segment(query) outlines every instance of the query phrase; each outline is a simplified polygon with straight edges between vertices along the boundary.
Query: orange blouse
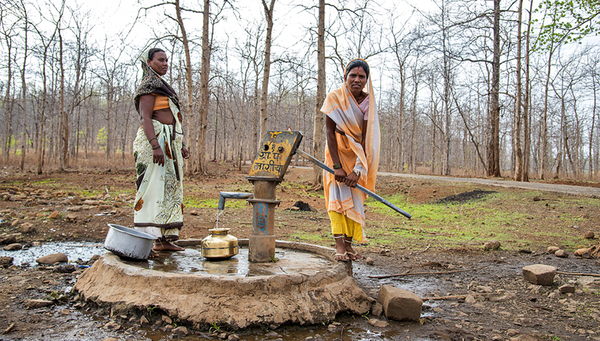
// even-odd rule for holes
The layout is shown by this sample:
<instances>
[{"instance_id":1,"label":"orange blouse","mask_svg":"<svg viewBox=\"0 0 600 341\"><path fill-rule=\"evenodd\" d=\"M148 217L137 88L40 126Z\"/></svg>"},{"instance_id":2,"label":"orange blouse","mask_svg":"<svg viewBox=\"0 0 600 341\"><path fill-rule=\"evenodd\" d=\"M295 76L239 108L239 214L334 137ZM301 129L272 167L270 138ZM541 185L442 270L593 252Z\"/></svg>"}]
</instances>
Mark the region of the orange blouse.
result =
<instances>
[{"instance_id":1,"label":"orange blouse","mask_svg":"<svg viewBox=\"0 0 600 341\"><path fill-rule=\"evenodd\" d=\"M169 101L168 97L161 95L153 93L151 94L156 97L153 110L154 111L162 109L169 108Z\"/></svg>"}]
</instances>

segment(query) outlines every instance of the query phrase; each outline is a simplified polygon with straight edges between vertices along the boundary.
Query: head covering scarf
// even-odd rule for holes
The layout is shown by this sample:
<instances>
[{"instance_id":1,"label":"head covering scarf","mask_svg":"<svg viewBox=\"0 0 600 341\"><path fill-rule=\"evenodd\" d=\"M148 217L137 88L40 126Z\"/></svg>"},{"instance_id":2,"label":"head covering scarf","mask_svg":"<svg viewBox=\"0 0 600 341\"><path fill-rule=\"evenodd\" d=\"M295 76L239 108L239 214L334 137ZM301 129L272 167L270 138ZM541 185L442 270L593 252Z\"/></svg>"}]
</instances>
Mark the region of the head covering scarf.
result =
<instances>
[{"instance_id":1,"label":"head covering scarf","mask_svg":"<svg viewBox=\"0 0 600 341\"><path fill-rule=\"evenodd\" d=\"M366 169L366 178L364 183L358 182L369 190L374 190L379 161L380 147L380 131L377 111L371 77L372 71L368 77L367 89L369 104L369 109L367 131L365 145L365 150L359 149L362 136L362 125L356 123L348 113L351 109L351 101L358 105L347 86L345 80L340 88L334 90L329 93L321 109L322 112L327 115L335 121L339 129L358 143L356 144L351 144L352 149L360 160L362 164ZM348 72L345 68L344 75Z\"/></svg>"},{"instance_id":2,"label":"head covering scarf","mask_svg":"<svg viewBox=\"0 0 600 341\"><path fill-rule=\"evenodd\" d=\"M148 64L148 59L150 48L141 54L138 59L141 63L143 74L142 80L136 91L136 94L134 100L136 109L139 113L139 100L142 95L153 94L151 93L162 95L167 97L180 109L178 96L171 86L158 75Z\"/></svg>"},{"instance_id":3,"label":"head covering scarf","mask_svg":"<svg viewBox=\"0 0 600 341\"><path fill-rule=\"evenodd\" d=\"M374 190L378 168L380 151L380 131L374 92L372 86L371 75L369 75L367 87L369 106L364 150L361 144L362 140L363 120L364 115L355 99L348 88L345 81L341 87L330 92L327 96L321 111L335 122L338 128L343 134L336 134L340 162L347 175L354 169L359 170L361 174L358 183L371 191ZM364 226L365 220L363 203L367 196L356 188L350 188L344 184L336 182L332 174L324 172L324 185L328 211L334 211L343 214L350 219ZM331 167L333 163L327 147L326 150L326 164Z\"/></svg>"}]
</instances>

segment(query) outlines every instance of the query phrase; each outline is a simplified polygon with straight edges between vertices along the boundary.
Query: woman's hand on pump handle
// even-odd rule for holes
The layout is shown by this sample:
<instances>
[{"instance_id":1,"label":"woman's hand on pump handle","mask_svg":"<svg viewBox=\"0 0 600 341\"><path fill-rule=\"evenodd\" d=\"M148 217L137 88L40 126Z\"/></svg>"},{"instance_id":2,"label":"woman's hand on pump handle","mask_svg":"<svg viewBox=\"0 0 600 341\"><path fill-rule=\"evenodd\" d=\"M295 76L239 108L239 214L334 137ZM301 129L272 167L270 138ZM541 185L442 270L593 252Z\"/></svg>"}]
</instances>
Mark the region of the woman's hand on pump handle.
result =
<instances>
[{"instance_id":1,"label":"woman's hand on pump handle","mask_svg":"<svg viewBox=\"0 0 600 341\"><path fill-rule=\"evenodd\" d=\"M334 170L335 180L339 182L341 182L350 187L355 187L359 179L359 177L355 172L351 172L348 176L346 172L341 168Z\"/></svg>"}]
</instances>

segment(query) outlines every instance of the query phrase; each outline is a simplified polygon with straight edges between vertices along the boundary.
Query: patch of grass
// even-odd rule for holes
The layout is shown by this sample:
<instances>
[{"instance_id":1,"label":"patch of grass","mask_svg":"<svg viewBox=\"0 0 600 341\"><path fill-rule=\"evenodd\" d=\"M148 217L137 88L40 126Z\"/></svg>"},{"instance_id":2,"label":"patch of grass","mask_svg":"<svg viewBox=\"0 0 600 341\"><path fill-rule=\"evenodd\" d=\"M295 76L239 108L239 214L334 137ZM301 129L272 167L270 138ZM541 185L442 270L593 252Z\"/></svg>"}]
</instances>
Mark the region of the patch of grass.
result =
<instances>
[{"instance_id":1,"label":"patch of grass","mask_svg":"<svg viewBox=\"0 0 600 341\"><path fill-rule=\"evenodd\" d=\"M185 207L206 208L213 208L216 210L218 206L218 199L199 199L195 197L191 196L184 196L184 203ZM249 203L244 199L227 199L225 205L225 209L234 208L241 208L248 207Z\"/></svg>"},{"instance_id":2,"label":"patch of grass","mask_svg":"<svg viewBox=\"0 0 600 341\"><path fill-rule=\"evenodd\" d=\"M59 181L59 179L44 179L46 180L41 180L33 182L34 185L41 185L46 184L55 183Z\"/></svg>"},{"instance_id":3,"label":"patch of grass","mask_svg":"<svg viewBox=\"0 0 600 341\"><path fill-rule=\"evenodd\" d=\"M82 190L81 189L80 194L82 197L94 197L100 195L105 194L105 191L99 190Z\"/></svg>"},{"instance_id":4,"label":"patch of grass","mask_svg":"<svg viewBox=\"0 0 600 341\"><path fill-rule=\"evenodd\" d=\"M289 239L295 239L301 242L316 243L321 243L327 238L323 238L320 233L312 232L300 231L296 231L290 235Z\"/></svg>"},{"instance_id":5,"label":"patch of grass","mask_svg":"<svg viewBox=\"0 0 600 341\"><path fill-rule=\"evenodd\" d=\"M423 245L431 243L448 247L458 247L466 245L479 246L491 239L500 241L504 249L514 250L523 247L522 240L528 240L526 245L537 246L548 241L542 238L545 234L555 240L560 240L561 244L567 247L574 247L582 242L581 237L572 237L563 230L543 230L543 221L535 220L530 209L537 192L526 192L524 196L520 192L500 191L475 200L455 204L451 203L439 204L435 203L413 204L403 194L396 194L385 198L412 215L412 220L406 220L395 211L371 198L366 201L367 211L390 218L378 219L379 227L368 226L367 233L373 242L383 245ZM569 227L587 219L577 214L557 213L543 219L559 219ZM564 207L566 212L577 212L573 206L590 205L589 200L574 200Z\"/></svg>"}]
</instances>

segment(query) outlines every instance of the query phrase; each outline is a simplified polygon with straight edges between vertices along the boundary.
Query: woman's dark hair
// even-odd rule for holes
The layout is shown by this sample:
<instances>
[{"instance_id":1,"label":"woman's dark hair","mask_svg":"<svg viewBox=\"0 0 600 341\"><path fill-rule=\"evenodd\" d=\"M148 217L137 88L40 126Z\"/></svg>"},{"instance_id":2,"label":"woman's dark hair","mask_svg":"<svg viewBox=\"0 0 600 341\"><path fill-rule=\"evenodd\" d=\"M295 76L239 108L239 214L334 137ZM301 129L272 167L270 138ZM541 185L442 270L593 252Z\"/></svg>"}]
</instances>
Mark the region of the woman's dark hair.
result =
<instances>
[{"instance_id":1,"label":"woman's dark hair","mask_svg":"<svg viewBox=\"0 0 600 341\"><path fill-rule=\"evenodd\" d=\"M153 60L153 57L155 53L160 52L165 52L165 51L159 48L153 48L149 50L148 54L148 58L149 60Z\"/></svg>"},{"instance_id":2,"label":"woman's dark hair","mask_svg":"<svg viewBox=\"0 0 600 341\"><path fill-rule=\"evenodd\" d=\"M349 72L353 69L357 67L362 67L366 74L367 78L369 77L369 68L368 64L364 61L359 59L355 59L348 64L346 68L346 73L345 71L344 79L346 79Z\"/></svg>"}]
</instances>

